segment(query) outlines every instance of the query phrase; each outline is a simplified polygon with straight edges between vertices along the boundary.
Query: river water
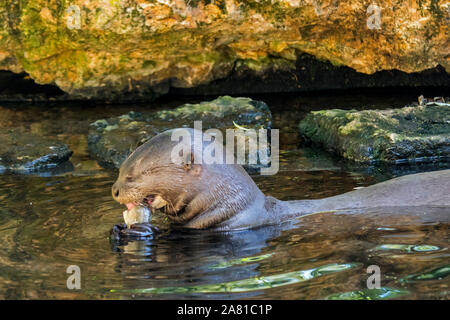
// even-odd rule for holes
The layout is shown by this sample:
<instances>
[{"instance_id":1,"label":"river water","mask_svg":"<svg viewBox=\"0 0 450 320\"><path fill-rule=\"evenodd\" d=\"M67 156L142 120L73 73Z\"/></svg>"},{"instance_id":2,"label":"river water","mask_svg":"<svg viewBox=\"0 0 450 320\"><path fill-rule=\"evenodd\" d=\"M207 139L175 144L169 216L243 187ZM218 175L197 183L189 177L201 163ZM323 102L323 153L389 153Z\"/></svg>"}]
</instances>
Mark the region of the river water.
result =
<instances>
[{"instance_id":1,"label":"river water","mask_svg":"<svg viewBox=\"0 0 450 320\"><path fill-rule=\"evenodd\" d=\"M111 105L70 103L28 104L0 104L0 127L20 127L42 136L55 137L69 144L74 153L69 164L51 172L25 175L0 174L0 299L163 299L167 298L334 299L450 299L449 211L445 208L407 208L368 212L331 212L308 216L279 225L234 232L192 231L172 229L161 215L156 214L153 223L162 229L162 233L152 240L117 243L110 240L109 232L114 224L121 223L124 207L112 200L110 188L117 175L117 171L101 169L88 155L86 135L89 123L102 118L155 108L170 108L186 102L195 102L212 98L183 98L161 99L153 103L134 105ZM402 107L419 95L413 92L393 95L365 94L348 94L298 97L285 95L256 97L267 102L274 115L273 127L281 129L281 170L276 176L252 176L262 191L283 200L323 198L373 184L401 174L449 168L450 163L445 161L428 165L389 167L367 167L354 165L318 149L301 146L295 125L308 111L329 108L375 108ZM67 289L67 268L71 265L79 265L81 273L81 290ZM369 278L368 266L379 266L382 288L369 290L366 285Z\"/></svg>"}]
</instances>

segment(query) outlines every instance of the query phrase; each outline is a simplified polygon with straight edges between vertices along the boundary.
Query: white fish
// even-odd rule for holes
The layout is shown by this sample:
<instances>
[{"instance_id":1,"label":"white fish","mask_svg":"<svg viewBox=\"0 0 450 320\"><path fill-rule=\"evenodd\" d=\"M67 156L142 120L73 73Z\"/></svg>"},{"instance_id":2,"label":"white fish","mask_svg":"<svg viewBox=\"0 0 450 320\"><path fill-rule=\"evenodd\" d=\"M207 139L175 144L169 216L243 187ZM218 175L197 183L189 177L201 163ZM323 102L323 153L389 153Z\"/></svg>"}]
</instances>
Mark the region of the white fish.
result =
<instances>
[{"instance_id":1,"label":"white fish","mask_svg":"<svg viewBox=\"0 0 450 320\"><path fill-rule=\"evenodd\" d=\"M142 206L134 206L129 210L127 210L123 211L123 213L124 221L129 229L131 225L139 223L149 223L151 220L152 215L150 209L146 207Z\"/></svg>"}]
</instances>

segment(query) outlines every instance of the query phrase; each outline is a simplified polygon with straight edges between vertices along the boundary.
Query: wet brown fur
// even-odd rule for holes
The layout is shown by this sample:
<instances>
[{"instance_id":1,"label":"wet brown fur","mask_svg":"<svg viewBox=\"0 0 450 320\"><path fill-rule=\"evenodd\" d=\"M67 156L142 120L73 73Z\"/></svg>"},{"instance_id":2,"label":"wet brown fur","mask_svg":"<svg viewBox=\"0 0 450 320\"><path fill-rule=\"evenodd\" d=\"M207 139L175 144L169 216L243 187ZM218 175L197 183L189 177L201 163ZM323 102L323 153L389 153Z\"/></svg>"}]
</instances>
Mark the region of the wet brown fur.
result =
<instances>
[{"instance_id":1,"label":"wet brown fur","mask_svg":"<svg viewBox=\"0 0 450 320\"><path fill-rule=\"evenodd\" d=\"M416 174L398 178L333 197L317 200L281 201L271 197L265 197L250 177L240 165L214 164L173 164L169 155L177 142L170 141L172 130L160 134L136 149L121 166L119 176L113 187L113 196L119 203L140 203L147 195L159 195L168 202L165 211L171 220L190 228L202 228L215 227L223 229L234 229L278 222L294 217L316 212L346 209L409 206L450 206L450 170ZM193 150L193 158L197 157L200 150Z\"/></svg>"}]
</instances>

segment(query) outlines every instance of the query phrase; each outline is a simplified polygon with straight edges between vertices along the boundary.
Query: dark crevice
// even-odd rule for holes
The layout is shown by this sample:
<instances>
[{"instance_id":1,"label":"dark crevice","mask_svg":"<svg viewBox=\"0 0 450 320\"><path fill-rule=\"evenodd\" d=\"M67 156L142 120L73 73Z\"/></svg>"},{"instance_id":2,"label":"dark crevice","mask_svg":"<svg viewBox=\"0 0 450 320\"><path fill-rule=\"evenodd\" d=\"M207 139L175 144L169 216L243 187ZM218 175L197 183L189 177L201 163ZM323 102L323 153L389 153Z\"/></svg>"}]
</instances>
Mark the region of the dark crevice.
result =
<instances>
[{"instance_id":1,"label":"dark crevice","mask_svg":"<svg viewBox=\"0 0 450 320\"><path fill-rule=\"evenodd\" d=\"M24 73L17 74L6 71L0 71L0 101L46 101L59 98L67 95L60 89L56 86L50 85L40 85L38 84Z\"/></svg>"},{"instance_id":2,"label":"dark crevice","mask_svg":"<svg viewBox=\"0 0 450 320\"><path fill-rule=\"evenodd\" d=\"M309 55L303 54L296 60L296 70L266 70L262 76L247 68L233 69L232 73L226 78L213 81L211 83L192 88L171 88L170 93L191 95L246 94L271 93L307 92L369 88L379 88L424 87L450 87L450 76L441 65L431 69L425 70L421 72L407 73L397 70L383 70L370 75L357 72L353 69L345 66L334 66L329 62L320 61Z\"/></svg>"},{"instance_id":3,"label":"dark crevice","mask_svg":"<svg viewBox=\"0 0 450 320\"><path fill-rule=\"evenodd\" d=\"M335 66L328 62L320 61L309 55L305 54L298 57L295 70L266 70L263 74L258 74L244 66L234 66L230 74L225 78L192 88L171 88L166 96L207 96L230 95L253 95L278 93L289 94L316 95L319 91L322 96L328 93L371 91L390 92L412 91L425 91L421 94L429 93L448 96L450 91L450 76L441 65L421 72L407 73L396 70L383 70L370 75L357 72L351 68L343 66ZM101 97L88 99L80 95L72 96L53 85L39 85L24 73L18 74L0 70L0 102L22 102L75 101L86 100L117 103L144 102L153 101L158 96L152 93L152 87L140 92L135 91L109 95L102 93ZM141 88L145 88L145 84L142 84Z\"/></svg>"}]
</instances>

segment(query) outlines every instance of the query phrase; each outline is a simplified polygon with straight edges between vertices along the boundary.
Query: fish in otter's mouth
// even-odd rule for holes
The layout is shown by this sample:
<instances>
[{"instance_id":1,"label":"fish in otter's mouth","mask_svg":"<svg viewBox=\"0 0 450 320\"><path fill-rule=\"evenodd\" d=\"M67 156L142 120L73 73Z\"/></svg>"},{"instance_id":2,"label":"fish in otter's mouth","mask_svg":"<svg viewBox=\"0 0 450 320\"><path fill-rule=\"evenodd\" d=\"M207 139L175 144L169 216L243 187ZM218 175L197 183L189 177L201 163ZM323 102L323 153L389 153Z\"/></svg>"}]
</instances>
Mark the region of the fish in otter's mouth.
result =
<instances>
[{"instance_id":1,"label":"fish in otter's mouth","mask_svg":"<svg viewBox=\"0 0 450 320\"><path fill-rule=\"evenodd\" d=\"M125 204L127 208L123 213L124 220L127 226L129 227L134 224L141 223L149 223L151 219L152 214L155 209L161 209L165 207L167 203L161 196L157 195L149 195L142 200L138 203L127 203Z\"/></svg>"},{"instance_id":2,"label":"fish in otter's mouth","mask_svg":"<svg viewBox=\"0 0 450 320\"><path fill-rule=\"evenodd\" d=\"M146 207L153 211L155 209L160 209L166 206L167 205L167 201L166 201L159 195L148 195L139 202L125 203L126 206L128 210L130 210L137 206Z\"/></svg>"}]
</instances>

